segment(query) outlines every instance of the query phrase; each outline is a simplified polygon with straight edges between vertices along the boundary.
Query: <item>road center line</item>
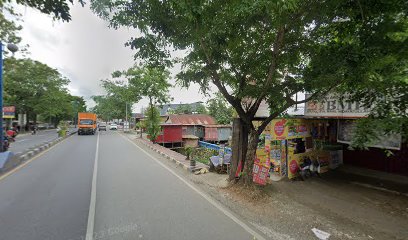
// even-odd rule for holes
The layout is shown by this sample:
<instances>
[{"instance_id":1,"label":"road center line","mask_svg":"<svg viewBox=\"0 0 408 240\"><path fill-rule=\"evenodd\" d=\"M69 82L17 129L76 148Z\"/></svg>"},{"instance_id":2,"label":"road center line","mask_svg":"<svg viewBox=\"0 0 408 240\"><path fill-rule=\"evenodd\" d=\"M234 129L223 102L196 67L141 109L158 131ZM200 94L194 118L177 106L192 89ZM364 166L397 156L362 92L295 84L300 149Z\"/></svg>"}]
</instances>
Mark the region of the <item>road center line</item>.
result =
<instances>
[{"instance_id":1,"label":"road center line","mask_svg":"<svg viewBox=\"0 0 408 240\"><path fill-rule=\"evenodd\" d=\"M93 240L94 225L95 215L96 195L96 189L97 175L98 163L99 143L99 133L98 131L97 137L96 150L94 164L92 181L91 194L89 211L88 215L88 219L86 235L86 240Z\"/></svg>"},{"instance_id":2,"label":"road center line","mask_svg":"<svg viewBox=\"0 0 408 240\"><path fill-rule=\"evenodd\" d=\"M251 228L245 223L233 215L233 214L220 204L203 192L198 189L190 183L176 173L171 169L158 160L152 155L133 142L128 138L118 133L120 136L124 138L143 152L155 161L160 165L171 173L180 180L197 193L228 217L244 229L253 236L257 240L265 240L265 238Z\"/></svg>"}]
</instances>

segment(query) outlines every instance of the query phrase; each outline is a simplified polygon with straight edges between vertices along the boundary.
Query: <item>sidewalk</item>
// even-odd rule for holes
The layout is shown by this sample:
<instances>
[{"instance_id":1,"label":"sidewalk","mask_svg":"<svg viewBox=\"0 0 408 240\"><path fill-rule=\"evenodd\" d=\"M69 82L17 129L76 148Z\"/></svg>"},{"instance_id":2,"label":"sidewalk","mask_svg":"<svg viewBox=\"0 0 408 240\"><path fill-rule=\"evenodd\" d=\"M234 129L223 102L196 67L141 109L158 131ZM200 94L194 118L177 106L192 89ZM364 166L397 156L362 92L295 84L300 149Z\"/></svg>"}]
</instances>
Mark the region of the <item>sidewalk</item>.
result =
<instances>
[{"instance_id":1,"label":"sidewalk","mask_svg":"<svg viewBox=\"0 0 408 240\"><path fill-rule=\"evenodd\" d=\"M190 165L190 161L186 160L186 156L185 156L170 149L169 149L157 144L154 144L150 141L146 139L145 138L141 139L139 134L134 133L136 132L131 132L127 134L131 134L134 136L133 140L141 143L165 157L169 160L171 160L184 169L190 171L197 171L203 168L208 168L208 166L202 163L196 161L196 165L193 169Z\"/></svg>"},{"instance_id":2,"label":"sidewalk","mask_svg":"<svg viewBox=\"0 0 408 240\"><path fill-rule=\"evenodd\" d=\"M368 169L361 168L349 165L344 165L335 170L332 175L336 175L353 184L378 190L396 194L402 194L408 196L408 177L406 176L394 174Z\"/></svg>"}]
</instances>

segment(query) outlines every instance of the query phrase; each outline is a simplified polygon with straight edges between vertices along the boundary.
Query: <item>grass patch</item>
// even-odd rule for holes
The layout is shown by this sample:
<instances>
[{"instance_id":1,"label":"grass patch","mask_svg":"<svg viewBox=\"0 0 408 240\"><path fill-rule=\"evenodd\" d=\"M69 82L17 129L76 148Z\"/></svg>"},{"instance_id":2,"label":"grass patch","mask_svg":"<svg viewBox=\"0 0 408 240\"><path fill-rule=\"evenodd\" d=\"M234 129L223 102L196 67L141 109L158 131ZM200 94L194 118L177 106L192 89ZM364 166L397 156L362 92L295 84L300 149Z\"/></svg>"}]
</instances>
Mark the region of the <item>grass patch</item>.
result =
<instances>
[{"instance_id":1,"label":"grass patch","mask_svg":"<svg viewBox=\"0 0 408 240\"><path fill-rule=\"evenodd\" d=\"M210 159L210 157L218 155L218 151L204 148L194 148L191 155L192 159L193 159L198 162L208 165L209 165ZM177 153L178 152L186 156L186 154L185 149L181 148L182 149L177 149Z\"/></svg>"}]
</instances>

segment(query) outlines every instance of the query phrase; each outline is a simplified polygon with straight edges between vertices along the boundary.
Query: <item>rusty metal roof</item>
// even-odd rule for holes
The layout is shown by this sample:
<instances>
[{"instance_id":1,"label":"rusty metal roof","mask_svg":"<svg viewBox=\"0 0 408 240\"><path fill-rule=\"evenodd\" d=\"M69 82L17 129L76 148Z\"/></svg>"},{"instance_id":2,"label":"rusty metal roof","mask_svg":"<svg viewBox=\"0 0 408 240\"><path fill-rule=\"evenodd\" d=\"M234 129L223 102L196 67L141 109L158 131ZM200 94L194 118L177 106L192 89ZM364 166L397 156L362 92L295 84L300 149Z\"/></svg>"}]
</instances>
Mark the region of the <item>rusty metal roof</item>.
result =
<instances>
[{"instance_id":1,"label":"rusty metal roof","mask_svg":"<svg viewBox=\"0 0 408 240\"><path fill-rule=\"evenodd\" d=\"M176 124L189 125L210 125L217 124L215 120L212 116L204 114L178 114L180 115L172 114L174 115L169 115L169 117L166 123Z\"/></svg>"},{"instance_id":2,"label":"rusty metal roof","mask_svg":"<svg viewBox=\"0 0 408 240\"><path fill-rule=\"evenodd\" d=\"M202 125L206 128L232 128L232 126L230 125Z\"/></svg>"}]
</instances>

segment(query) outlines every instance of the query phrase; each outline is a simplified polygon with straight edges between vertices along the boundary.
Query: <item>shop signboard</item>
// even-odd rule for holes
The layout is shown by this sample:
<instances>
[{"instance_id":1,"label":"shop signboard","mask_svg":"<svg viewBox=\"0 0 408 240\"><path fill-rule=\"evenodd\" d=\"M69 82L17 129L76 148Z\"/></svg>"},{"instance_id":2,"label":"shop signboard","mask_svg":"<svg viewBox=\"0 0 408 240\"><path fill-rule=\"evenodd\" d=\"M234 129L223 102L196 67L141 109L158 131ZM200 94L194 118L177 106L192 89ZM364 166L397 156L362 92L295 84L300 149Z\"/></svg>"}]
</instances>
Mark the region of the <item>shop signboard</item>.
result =
<instances>
[{"instance_id":1,"label":"shop signboard","mask_svg":"<svg viewBox=\"0 0 408 240\"><path fill-rule=\"evenodd\" d=\"M4 106L3 109L3 118L6 118L11 119L15 118L15 106Z\"/></svg>"},{"instance_id":2,"label":"shop signboard","mask_svg":"<svg viewBox=\"0 0 408 240\"><path fill-rule=\"evenodd\" d=\"M288 163L287 170L288 178L291 179L297 176L300 165L302 162L303 161L303 157L306 156L306 153L304 153L294 154L294 148L292 147L288 147Z\"/></svg>"},{"instance_id":3,"label":"shop signboard","mask_svg":"<svg viewBox=\"0 0 408 240\"><path fill-rule=\"evenodd\" d=\"M358 102L349 101L346 94L341 97L337 94L333 93L327 95L324 99L316 101L310 101L306 103L305 108L305 116L310 117L321 117L344 118L358 118L365 117L369 114L370 110L369 108L362 106L362 104ZM306 94L306 99L311 95Z\"/></svg>"},{"instance_id":4,"label":"shop signboard","mask_svg":"<svg viewBox=\"0 0 408 240\"><path fill-rule=\"evenodd\" d=\"M310 137L310 133L309 128L305 121L300 119L276 119L271 121L271 139L274 140L279 140Z\"/></svg>"},{"instance_id":5,"label":"shop signboard","mask_svg":"<svg viewBox=\"0 0 408 240\"><path fill-rule=\"evenodd\" d=\"M264 166L260 164L255 163L253 169L253 182L258 184L260 185L264 185L266 184L266 180L268 176L269 170L269 168Z\"/></svg>"},{"instance_id":6,"label":"shop signboard","mask_svg":"<svg viewBox=\"0 0 408 240\"><path fill-rule=\"evenodd\" d=\"M339 120L338 122L337 141L341 143L350 144L352 140L356 125L356 121L354 120ZM369 145L371 147L383 148L385 149L400 150L401 146L401 135L399 134L383 134L383 137L382 137L374 143Z\"/></svg>"}]
</instances>

